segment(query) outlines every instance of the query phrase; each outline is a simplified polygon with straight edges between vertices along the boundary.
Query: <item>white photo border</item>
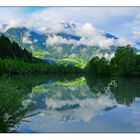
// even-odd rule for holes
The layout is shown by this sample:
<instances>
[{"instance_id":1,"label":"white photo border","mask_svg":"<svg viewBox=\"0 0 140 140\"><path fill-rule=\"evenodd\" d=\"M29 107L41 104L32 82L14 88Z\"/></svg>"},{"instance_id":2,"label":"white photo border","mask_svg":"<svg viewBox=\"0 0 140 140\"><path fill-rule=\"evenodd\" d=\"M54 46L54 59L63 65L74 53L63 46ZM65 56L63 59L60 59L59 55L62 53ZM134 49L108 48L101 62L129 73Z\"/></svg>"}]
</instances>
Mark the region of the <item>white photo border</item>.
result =
<instances>
[{"instance_id":1,"label":"white photo border","mask_svg":"<svg viewBox=\"0 0 140 140\"><path fill-rule=\"evenodd\" d=\"M42 134L35 133L37 134L0 134L0 139L3 140L26 140L49 140L72 140L94 140L92 139L99 140L122 140L120 139L132 140L130 139L139 140L140 138L140 134L137 133L133 134L128 133L124 134L120 133L122 134L114 133L116 134L109 133L105 134L101 133L95 133L91 134L89 133L71 134L73 133L65 134L58 134L54 133L50 134L46 133ZM138 0L1 0L0 2L0 6L41 6L82 6L140 6L140 1Z\"/></svg>"},{"instance_id":2,"label":"white photo border","mask_svg":"<svg viewBox=\"0 0 140 140\"><path fill-rule=\"evenodd\" d=\"M140 6L140 1L138 0L1 0L0 2L0 6Z\"/></svg>"}]
</instances>

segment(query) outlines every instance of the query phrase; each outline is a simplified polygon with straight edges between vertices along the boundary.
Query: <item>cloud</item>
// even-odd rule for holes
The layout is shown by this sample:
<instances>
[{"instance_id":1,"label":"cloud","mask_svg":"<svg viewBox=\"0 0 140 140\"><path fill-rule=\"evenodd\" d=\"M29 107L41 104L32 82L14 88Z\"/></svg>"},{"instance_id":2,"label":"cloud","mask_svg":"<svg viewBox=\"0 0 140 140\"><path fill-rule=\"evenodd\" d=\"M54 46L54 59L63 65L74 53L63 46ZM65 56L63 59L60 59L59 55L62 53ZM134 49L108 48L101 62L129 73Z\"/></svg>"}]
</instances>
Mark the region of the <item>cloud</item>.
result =
<instances>
[{"instance_id":1,"label":"cloud","mask_svg":"<svg viewBox=\"0 0 140 140\"><path fill-rule=\"evenodd\" d=\"M7 23L8 25L6 29L6 30L12 27L22 27L24 26L32 30L43 33L53 34L53 36L49 36L48 40L47 41L48 44L68 44L79 45L81 44L89 46L99 46L103 49L107 49L109 46L114 45L118 45L123 44L124 40L122 43L121 39L117 40L117 41L113 39L108 39L100 34L102 31L98 29L100 27L101 29L105 29L106 33L108 30L113 32L126 32L126 29L128 29L126 34L125 34L127 37L128 31L133 32L132 30L125 27L125 23L127 23L129 18L127 17L135 17L135 20L132 26L136 28L132 36L138 36L140 30L137 30L138 28L140 16L137 13L140 11L139 8L124 7L118 8L120 7L58 7L50 7L42 10L38 10L34 12L30 13L26 13L24 8L8 8L4 7L3 9L1 6L0 11L3 16L0 20L1 25ZM80 41L69 40L61 37L56 36L57 33L66 31L62 23L64 21L68 21L72 22L73 21L77 23L80 23L80 26L77 26L75 30L75 34L81 36L81 37ZM26 38L24 38L23 41L28 43L32 43ZM124 27L124 29L122 30L117 28ZM1 31L3 31L2 29L1 27ZM120 35L119 38L121 38ZM98 12L98 17L97 15Z\"/></svg>"},{"instance_id":2,"label":"cloud","mask_svg":"<svg viewBox=\"0 0 140 140\"><path fill-rule=\"evenodd\" d=\"M82 25L78 27L77 26L75 33L80 36L83 37L89 37L87 38L95 36L97 36L95 35L99 32L98 31L94 26L93 28L92 24L88 23L86 23Z\"/></svg>"},{"instance_id":3,"label":"cloud","mask_svg":"<svg viewBox=\"0 0 140 140\"><path fill-rule=\"evenodd\" d=\"M129 23L129 29L130 27L132 31L132 35L133 39L139 39L140 37L140 26L139 28L140 22L140 14L139 14L135 16L131 23Z\"/></svg>"},{"instance_id":4,"label":"cloud","mask_svg":"<svg viewBox=\"0 0 140 140\"><path fill-rule=\"evenodd\" d=\"M54 35L52 35L48 37L46 41L47 45L52 45L50 46L57 45L65 44L70 45L74 45L78 42L76 41L71 39L69 40L64 38L60 36Z\"/></svg>"},{"instance_id":5,"label":"cloud","mask_svg":"<svg viewBox=\"0 0 140 140\"><path fill-rule=\"evenodd\" d=\"M87 23L83 24L80 28L79 26L77 30L76 28L76 34L82 37L80 40L79 44L83 44L89 46L98 46L103 49L106 49L113 45L119 46L124 45L128 44L127 43L127 41L126 40L121 38L116 40L116 39L111 38L107 38L104 36L105 32L96 28L91 24L90 23Z\"/></svg>"},{"instance_id":6,"label":"cloud","mask_svg":"<svg viewBox=\"0 0 140 140\"><path fill-rule=\"evenodd\" d=\"M36 12L30 13L26 13L24 10L24 8L13 8L15 7L9 8L5 7L1 7L0 10L1 15L3 15L0 20L0 25L7 24L8 24L6 30L12 27L23 27L23 26L43 33L45 32L48 33L56 33L61 32L63 28L61 24L60 23L61 20L63 19L59 13L54 9L45 10L41 10Z\"/></svg>"},{"instance_id":7,"label":"cloud","mask_svg":"<svg viewBox=\"0 0 140 140\"><path fill-rule=\"evenodd\" d=\"M0 10L1 15L3 15L0 20L0 24L7 23L11 20L17 20L24 21L28 22L28 26L33 26L42 28L41 27L42 24L43 28L42 30L47 26L58 24L60 24L56 22L63 20L66 21L72 21L84 24L86 22L88 22L95 25L96 26L103 29L107 28L107 30L110 29L114 29L111 31L122 31L117 29L111 28L115 26L116 28L124 24L124 23L129 21L131 17L133 17L138 14L139 14L140 11L138 7L132 8L134 7L56 7L42 8L42 11L41 9L30 13L31 12L26 12L26 9L28 8L20 7L13 7L9 8L5 7L1 7ZM53 26L54 29L57 26ZM98 12L98 17L97 15Z\"/></svg>"},{"instance_id":8,"label":"cloud","mask_svg":"<svg viewBox=\"0 0 140 140\"><path fill-rule=\"evenodd\" d=\"M50 46L57 45L65 44L68 45L73 45L75 46L84 45L88 47L93 46L98 46L102 49L110 49L110 46L114 45L116 46L120 46L125 45L128 43L123 39L116 39L118 40L111 38L107 38L104 36L104 32L100 30L99 30L93 26L93 25L89 23L84 23L86 24L82 24L76 27L74 32L76 32L74 33L82 38L80 40L68 39L62 37L57 35L50 35L47 39L46 41L47 45L52 45Z\"/></svg>"},{"instance_id":9,"label":"cloud","mask_svg":"<svg viewBox=\"0 0 140 140\"><path fill-rule=\"evenodd\" d=\"M133 38L136 39L140 38L140 31L135 31L134 29L133 34Z\"/></svg>"},{"instance_id":10,"label":"cloud","mask_svg":"<svg viewBox=\"0 0 140 140\"><path fill-rule=\"evenodd\" d=\"M109 39L101 35L97 35L99 36L96 36L92 38L81 38L79 42L78 41L79 46L80 44L88 46L97 46L101 48L102 49L109 49L110 46L115 45L116 45L114 39Z\"/></svg>"},{"instance_id":11,"label":"cloud","mask_svg":"<svg viewBox=\"0 0 140 140\"><path fill-rule=\"evenodd\" d=\"M26 44L30 44L30 45L34 43L30 40L29 36L31 35L28 33L26 33L24 37L22 39L22 43Z\"/></svg>"},{"instance_id":12,"label":"cloud","mask_svg":"<svg viewBox=\"0 0 140 140\"><path fill-rule=\"evenodd\" d=\"M29 17L28 21L26 25L29 28L31 28L43 33L46 33L55 34L62 31L63 29L63 27L61 23L59 22L63 19L60 13L59 15L55 9L54 10L52 9L48 10L47 8L47 10L39 11L29 15Z\"/></svg>"},{"instance_id":13,"label":"cloud","mask_svg":"<svg viewBox=\"0 0 140 140\"><path fill-rule=\"evenodd\" d=\"M22 43L27 44L32 44L32 41L30 40L28 39L30 38L24 37L22 39Z\"/></svg>"},{"instance_id":14,"label":"cloud","mask_svg":"<svg viewBox=\"0 0 140 140\"><path fill-rule=\"evenodd\" d=\"M81 100L77 99L69 100L62 100L50 98L51 99L46 99L46 104L48 108L48 111L47 109L46 114L49 118L57 120L62 120L63 118L63 116L65 116L69 115L69 118L73 118L75 119L74 121L78 120L82 120L86 122L89 122L92 118L96 116L104 113L106 107L113 107L117 105L116 101L115 100L110 98L110 95L103 95L97 98L88 98ZM57 109L55 108L62 108L64 106L73 105L77 104L80 106L78 108L74 109L68 113L68 111L64 111L63 113L55 110Z\"/></svg>"},{"instance_id":15,"label":"cloud","mask_svg":"<svg viewBox=\"0 0 140 140\"><path fill-rule=\"evenodd\" d=\"M8 21L10 20L14 20L29 21L28 27L29 25L39 27L41 28L41 24L43 27L42 31L47 25L52 23L47 22L49 21L53 22L52 26L53 25L57 24L57 21L62 21L60 20L68 21L72 21L80 23L90 22L89 23L93 24L99 28L101 28L107 31L115 33L115 34L121 32L127 32L124 30L120 30L122 26L123 28L125 24L125 23L129 22L132 18L139 14L140 10L139 7L47 7L45 10L44 6L41 11L41 9L33 12L26 12L26 8L22 7L10 7L12 8L6 7L1 7L0 10L1 15L3 15L0 19L1 24L10 22ZM30 7L31 10L34 7ZM120 28L119 30L117 29Z\"/></svg>"},{"instance_id":16,"label":"cloud","mask_svg":"<svg viewBox=\"0 0 140 140\"><path fill-rule=\"evenodd\" d=\"M21 20L25 18L25 14L24 13L21 9L22 8L12 7L0 7L0 11L1 15L0 22L2 24L8 24L10 20Z\"/></svg>"},{"instance_id":17,"label":"cloud","mask_svg":"<svg viewBox=\"0 0 140 140\"><path fill-rule=\"evenodd\" d=\"M126 38L129 40L129 44L133 44L131 45L135 47L139 47L139 45L137 43L138 40L139 42L140 38L140 25L139 27L140 23L140 14L138 13L139 14L135 14L132 19L125 24L125 28L124 28L127 32Z\"/></svg>"}]
</instances>

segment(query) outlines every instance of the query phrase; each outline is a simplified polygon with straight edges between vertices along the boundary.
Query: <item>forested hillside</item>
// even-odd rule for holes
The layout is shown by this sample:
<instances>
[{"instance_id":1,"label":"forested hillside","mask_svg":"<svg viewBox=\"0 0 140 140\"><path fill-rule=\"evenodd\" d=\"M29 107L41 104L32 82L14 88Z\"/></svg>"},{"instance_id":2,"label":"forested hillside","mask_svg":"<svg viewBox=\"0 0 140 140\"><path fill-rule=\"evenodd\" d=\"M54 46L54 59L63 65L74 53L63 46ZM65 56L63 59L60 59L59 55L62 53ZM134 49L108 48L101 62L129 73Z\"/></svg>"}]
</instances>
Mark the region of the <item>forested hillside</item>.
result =
<instances>
[{"instance_id":1,"label":"forested hillside","mask_svg":"<svg viewBox=\"0 0 140 140\"><path fill-rule=\"evenodd\" d=\"M82 69L76 66L69 64L58 64L60 63L49 64L47 61L36 58L32 56L32 53L28 52L25 48L23 49L15 42L11 42L8 37L7 37L3 35L0 38L0 74L27 74L52 73L78 73L83 71Z\"/></svg>"}]
</instances>

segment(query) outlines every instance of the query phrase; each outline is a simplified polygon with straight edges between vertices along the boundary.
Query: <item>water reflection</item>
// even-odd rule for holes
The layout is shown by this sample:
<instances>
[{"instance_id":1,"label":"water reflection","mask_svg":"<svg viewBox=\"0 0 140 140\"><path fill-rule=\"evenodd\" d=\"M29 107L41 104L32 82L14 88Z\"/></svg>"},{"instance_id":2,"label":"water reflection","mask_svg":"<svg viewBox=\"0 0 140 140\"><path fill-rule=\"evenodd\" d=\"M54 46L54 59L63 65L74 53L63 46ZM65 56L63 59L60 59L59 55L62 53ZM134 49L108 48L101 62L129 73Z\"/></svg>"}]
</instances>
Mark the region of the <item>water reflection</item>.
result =
<instances>
[{"instance_id":1,"label":"water reflection","mask_svg":"<svg viewBox=\"0 0 140 140\"><path fill-rule=\"evenodd\" d=\"M99 93L104 94L106 89L108 89L108 87L116 100L118 104L123 104L128 106L132 104L135 100L136 97L140 97L140 79L138 78L117 78L113 79L109 78L96 78L96 79L92 77L87 77L86 80L86 82L88 86L91 90L91 91L95 93Z\"/></svg>"},{"instance_id":2,"label":"water reflection","mask_svg":"<svg viewBox=\"0 0 140 140\"><path fill-rule=\"evenodd\" d=\"M81 132L79 127L84 127L82 132L109 132L102 126L102 131L101 131L95 127L88 130L87 126L95 119L99 120L99 118L103 115L106 122L110 116L106 118L104 115L108 112L108 114L114 111L119 109L123 106L129 107L129 108L133 107L135 114L139 114L140 110L138 109L140 93L140 79L131 79L133 78L126 79L118 78L114 79L108 78L81 77L78 75L59 75L45 76L41 76L37 76L11 77L12 78L5 77L1 77L0 84L0 132L65 132L64 129L67 132ZM98 127L99 123L93 123ZM135 106L135 110L133 106ZM140 131L140 129L137 130Z\"/></svg>"}]
</instances>

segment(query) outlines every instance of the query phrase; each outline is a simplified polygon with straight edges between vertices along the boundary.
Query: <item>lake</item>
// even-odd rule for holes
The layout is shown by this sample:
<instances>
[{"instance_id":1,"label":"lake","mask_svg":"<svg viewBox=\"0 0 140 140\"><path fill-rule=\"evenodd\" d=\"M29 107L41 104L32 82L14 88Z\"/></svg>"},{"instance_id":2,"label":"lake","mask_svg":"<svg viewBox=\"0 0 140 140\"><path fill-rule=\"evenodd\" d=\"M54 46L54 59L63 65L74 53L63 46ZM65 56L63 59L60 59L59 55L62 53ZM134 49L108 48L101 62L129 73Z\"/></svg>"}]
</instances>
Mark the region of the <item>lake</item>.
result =
<instances>
[{"instance_id":1,"label":"lake","mask_svg":"<svg viewBox=\"0 0 140 140\"><path fill-rule=\"evenodd\" d=\"M36 75L32 76L16 76L10 77L4 76L0 78L0 132L67 132L140 132L140 79L134 78L104 78L92 77L76 75L51 75L47 76L43 75Z\"/></svg>"}]
</instances>

